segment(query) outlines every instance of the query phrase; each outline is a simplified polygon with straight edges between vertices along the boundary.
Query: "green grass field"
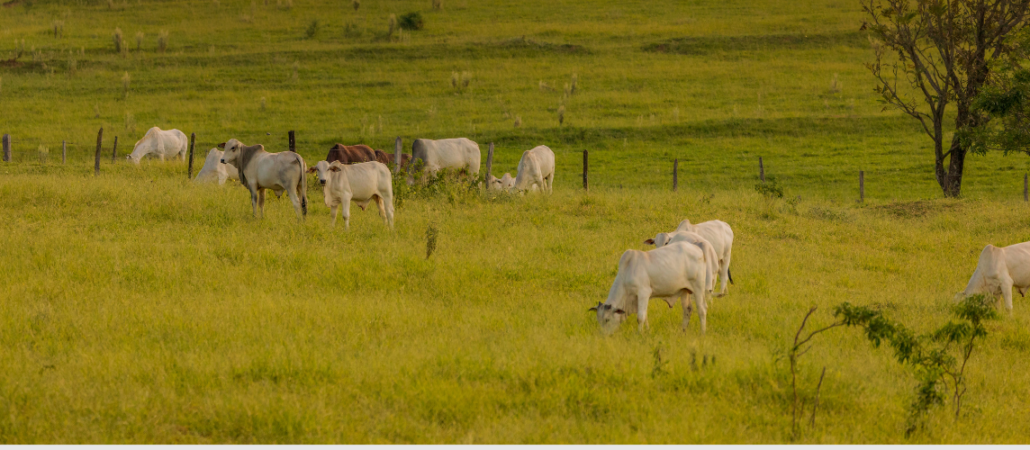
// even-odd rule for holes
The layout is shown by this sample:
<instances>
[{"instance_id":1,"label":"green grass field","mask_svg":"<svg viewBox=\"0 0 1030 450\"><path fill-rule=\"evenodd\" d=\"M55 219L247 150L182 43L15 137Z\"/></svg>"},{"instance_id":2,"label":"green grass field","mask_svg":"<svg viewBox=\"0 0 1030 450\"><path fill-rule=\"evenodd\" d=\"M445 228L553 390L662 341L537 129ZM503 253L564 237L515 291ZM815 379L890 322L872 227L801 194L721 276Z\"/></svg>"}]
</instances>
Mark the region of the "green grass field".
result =
<instances>
[{"instance_id":1,"label":"green grass field","mask_svg":"<svg viewBox=\"0 0 1030 450\"><path fill-rule=\"evenodd\" d=\"M0 64L0 132L14 136L14 161L0 168L0 443L790 443L790 375L784 355L806 310L817 304L814 323L830 323L832 307L842 302L882 305L889 316L925 333L949 321L953 294L964 287L984 245L1027 241L1030 222L1021 194L1027 159L995 154L968 159L962 200L943 200L932 176L932 149L914 122L877 104L864 63L872 58L857 3L768 1L520 2L446 0L440 12L427 1L362 1L357 13L348 2L123 2L37 2L0 8L0 60L11 58L23 39L25 51L16 64ZM287 130L297 130L299 152L312 164L335 142L391 148L393 141L462 136L497 145L494 173L513 172L522 151L544 143L557 153L558 168L553 196L490 197L448 188L438 195L407 198L396 210L396 231L388 232L375 212L352 209L351 231L331 228L320 190L309 183L309 218L299 225L287 200L269 200L264 221L251 218L248 194L237 184L220 187L189 183L184 162L110 163L113 135L123 156L151 125L198 134L198 169L208 148L231 137L285 151ZM802 427L803 443L1026 443L1030 378L1021 360L1030 353L1030 316L1026 300L1017 297L1013 314L988 323L989 335L970 361L963 415L956 421L948 405L932 409L925 429L905 440L905 419L916 382L912 372L851 328L826 333L800 362L802 393L810 399L823 366L827 370L815 425ZM649 333L638 334L633 320L612 337L602 337L590 307L606 297L621 253L683 220L724 220L734 226L733 287L710 308L707 335L701 337L696 317L686 332L679 331L681 312L652 301ZM754 191L759 155L790 201L766 199ZM421 11L426 28L388 36L388 16ZM96 133L105 128L101 176L91 175ZM580 189L581 150L590 150L590 192ZM438 249L426 260L426 228L439 229ZM857 204L857 171L866 171L867 203ZM680 159L680 191L670 192L672 159ZM111 35L120 27L128 52L115 53ZM451 76L467 72L467 88L452 87ZM60 165L61 140L70 141L68 165ZM156 52L159 32L168 31L168 51ZM63 22L63 36L54 38L54 21ZM575 74L576 93L563 95ZM656 348L664 364L654 372Z\"/></svg>"}]
</instances>

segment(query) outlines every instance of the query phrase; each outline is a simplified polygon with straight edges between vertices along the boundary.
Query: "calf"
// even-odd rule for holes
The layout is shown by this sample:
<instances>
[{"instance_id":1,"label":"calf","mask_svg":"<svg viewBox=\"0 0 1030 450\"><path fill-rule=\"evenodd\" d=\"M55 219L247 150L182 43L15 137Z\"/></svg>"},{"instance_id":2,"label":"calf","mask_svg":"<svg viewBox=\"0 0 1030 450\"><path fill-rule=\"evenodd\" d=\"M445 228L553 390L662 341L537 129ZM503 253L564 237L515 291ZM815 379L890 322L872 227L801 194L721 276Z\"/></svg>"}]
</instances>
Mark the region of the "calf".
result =
<instances>
[{"instance_id":1,"label":"calf","mask_svg":"<svg viewBox=\"0 0 1030 450\"><path fill-rule=\"evenodd\" d=\"M394 212L392 189L392 177L388 167L378 162L374 161L349 165L344 165L337 161L330 164L325 161L319 161L314 168L308 169L308 173L317 173L319 181L324 187L325 205L331 209L332 225L336 226L337 210L341 207L346 229L349 229L350 202L354 201L363 211L370 201L375 200L388 227L392 228Z\"/></svg>"},{"instance_id":2,"label":"calf","mask_svg":"<svg viewBox=\"0 0 1030 450\"><path fill-rule=\"evenodd\" d=\"M703 251L695 245L685 242L675 242L650 251L628 250L620 258L617 275L610 289L606 302L589 309L596 312L598 321L604 334L611 334L631 314L637 313L640 332L647 328L647 311L649 299L657 297L679 297L683 310L682 329L687 330L692 309L687 300L687 295L691 295L694 305L698 310L703 335L706 328L705 275L706 269ZM671 308L673 302L667 300Z\"/></svg>"},{"instance_id":3,"label":"calf","mask_svg":"<svg viewBox=\"0 0 1030 450\"><path fill-rule=\"evenodd\" d=\"M212 182L217 181L219 185L223 185L227 179L239 180L239 173L235 166L220 163L224 152L212 147L207 155L204 165L198 174L194 179L195 182Z\"/></svg>"}]
</instances>

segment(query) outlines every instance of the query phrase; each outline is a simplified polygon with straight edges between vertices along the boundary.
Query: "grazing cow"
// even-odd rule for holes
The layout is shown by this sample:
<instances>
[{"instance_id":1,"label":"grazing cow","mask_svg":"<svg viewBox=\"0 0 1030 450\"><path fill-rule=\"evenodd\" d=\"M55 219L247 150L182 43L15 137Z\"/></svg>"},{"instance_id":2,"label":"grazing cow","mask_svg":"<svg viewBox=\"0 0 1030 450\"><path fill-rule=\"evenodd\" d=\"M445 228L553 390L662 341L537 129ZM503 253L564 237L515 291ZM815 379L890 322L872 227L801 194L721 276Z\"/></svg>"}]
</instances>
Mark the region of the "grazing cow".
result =
<instances>
[{"instance_id":1,"label":"grazing cow","mask_svg":"<svg viewBox=\"0 0 1030 450\"><path fill-rule=\"evenodd\" d=\"M465 170L473 177L478 176L481 158L481 154L478 144L466 138L441 139L440 140L416 139L412 145L412 161L422 160L424 164L424 170L429 174L433 174L442 169Z\"/></svg>"},{"instance_id":2,"label":"grazing cow","mask_svg":"<svg viewBox=\"0 0 1030 450\"><path fill-rule=\"evenodd\" d=\"M712 294L714 289L715 279L718 273L718 264L719 258L714 248L711 243L695 232L676 231L669 233L659 233L654 238L645 240L645 244L655 245L656 248L660 248L671 243L678 242L686 242L698 246L702 251L704 255L706 268L706 294Z\"/></svg>"},{"instance_id":3,"label":"grazing cow","mask_svg":"<svg viewBox=\"0 0 1030 450\"><path fill-rule=\"evenodd\" d=\"M383 164L376 161L346 165L335 162L331 164L320 160L316 166L308 169L308 173L317 173L319 181L325 187L324 192L325 205L331 209L332 225L335 226L338 207L342 207L342 213L346 229L349 229L350 202L354 201L363 211L370 201L375 200L382 216L387 225L392 229L394 212L392 185L392 177L389 169Z\"/></svg>"},{"instance_id":4,"label":"grazing cow","mask_svg":"<svg viewBox=\"0 0 1030 450\"><path fill-rule=\"evenodd\" d=\"M330 163L336 161L346 164L361 163L361 162L376 161L376 156L375 151L369 146L361 144L350 146L346 146L337 142L329 151L325 160Z\"/></svg>"},{"instance_id":5,"label":"grazing cow","mask_svg":"<svg viewBox=\"0 0 1030 450\"><path fill-rule=\"evenodd\" d=\"M693 306L697 308L703 335L706 329L705 275L706 267L702 250L695 245L687 242L675 242L650 251L628 250L620 258L617 275L610 289L606 302L589 309L596 312L598 321L604 334L611 334L631 314L637 313L640 332L647 327L647 311L649 299L659 297L679 297L683 310L682 329L687 330L692 309L687 299L688 293L693 298ZM665 300L671 308L673 301Z\"/></svg>"},{"instance_id":6,"label":"grazing cow","mask_svg":"<svg viewBox=\"0 0 1030 450\"><path fill-rule=\"evenodd\" d=\"M1030 288L1030 241L1000 248L988 244L981 252L977 266L964 291L955 295L957 301L965 297L983 293L991 296L996 299L1000 295L1004 300L1006 309L1011 313L1012 309L1012 288L1015 287L1022 297Z\"/></svg>"},{"instance_id":7,"label":"grazing cow","mask_svg":"<svg viewBox=\"0 0 1030 450\"><path fill-rule=\"evenodd\" d=\"M307 210L306 183L306 165L302 157L293 152L267 153L262 145L247 146L235 139L230 140L217 146L224 149L221 162L235 167L238 171L240 182L250 191L255 217L258 217L259 208L263 219L264 189L271 189L278 196L285 191L293 204L299 220L306 216Z\"/></svg>"},{"instance_id":8,"label":"grazing cow","mask_svg":"<svg viewBox=\"0 0 1030 450\"><path fill-rule=\"evenodd\" d=\"M487 185L489 190L493 190L510 191L515 186L515 179L509 173L505 173L501 178L495 178L492 174L488 176Z\"/></svg>"},{"instance_id":9,"label":"grazing cow","mask_svg":"<svg viewBox=\"0 0 1030 450\"><path fill-rule=\"evenodd\" d=\"M145 136L136 143L131 154L127 155L127 159L132 161L138 165L141 159L148 154L154 154L163 161L167 158L177 156L184 161L188 147L188 140L185 134L181 131L177 129L167 130L162 130L157 127L152 127L146 132Z\"/></svg>"},{"instance_id":10,"label":"grazing cow","mask_svg":"<svg viewBox=\"0 0 1030 450\"><path fill-rule=\"evenodd\" d=\"M207 155L204 165L198 174L194 179L195 182L212 182L217 181L219 185L223 185L227 179L239 180L239 175L238 170L233 166L221 163L221 160L224 152L212 147Z\"/></svg>"},{"instance_id":11,"label":"grazing cow","mask_svg":"<svg viewBox=\"0 0 1030 450\"><path fill-rule=\"evenodd\" d=\"M734 236L731 228L727 223L718 220L714 220L701 223L695 225L691 224L689 220L685 219L679 225L675 231L687 231L696 233L712 244L719 259L719 278L721 281L721 291L715 295L720 297L726 295L729 283L733 283L732 277L730 271L730 267L733 239Z\"/></svg>"},{"instance_id":12,"label":"grazing cow","mask_svg":"<svg viewBox=\"0 0 1030 450\"><path fill-rule=\"evenodd\" d=\"M541 145L524 152L518 165L518 172L514 184L514 188L521 191L538 189L551 193L555 167L555 157L553 151L548 147Z\"/></svg>"},{"instance_id":13,"label":"grazing cow","mask_svg":"<svg viewBox=\"0 0 1030 450\"><path fill-rule=\"evenodd\" d=\"M376 159L375 160L390 167L394 167L396 162L395 158L395 154L391 153L387 153L381 150L375 150ZM410 163L411 159L411 155L402 153L401 156L401 167L406 168Z\"/></svg>"}]
</instances>

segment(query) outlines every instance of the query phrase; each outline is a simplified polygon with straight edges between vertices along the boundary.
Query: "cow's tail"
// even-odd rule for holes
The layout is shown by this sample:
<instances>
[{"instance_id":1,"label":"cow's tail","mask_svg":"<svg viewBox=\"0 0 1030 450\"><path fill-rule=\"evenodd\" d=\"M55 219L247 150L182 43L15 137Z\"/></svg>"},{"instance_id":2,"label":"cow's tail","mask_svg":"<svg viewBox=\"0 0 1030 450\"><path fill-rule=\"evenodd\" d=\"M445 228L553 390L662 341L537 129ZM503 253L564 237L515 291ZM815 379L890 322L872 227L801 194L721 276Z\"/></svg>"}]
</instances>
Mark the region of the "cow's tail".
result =
<instances>
[{"instance_id":1,"label":"cow's tail","mask_svg":"<svg viewBox=\"0 0 1030 450\"><path fill-rule=\"evenodd\" d=\"M730 284L734 284L731 271L728 267L727 269L727 273Z\"/></svg>"},{"instance_id":2,"label":"cow's tail","mask_svg":"<svg viewBox=\"0 0 1030 450\"><path fill-rule=\"evenodd\" d=\"M301 156L297 155L301 170L297 188L298 187L301 204L302 213L305 217L307 214L307 193L306 195L307 169L306 164Z\"/></svg>"}]
</instances>

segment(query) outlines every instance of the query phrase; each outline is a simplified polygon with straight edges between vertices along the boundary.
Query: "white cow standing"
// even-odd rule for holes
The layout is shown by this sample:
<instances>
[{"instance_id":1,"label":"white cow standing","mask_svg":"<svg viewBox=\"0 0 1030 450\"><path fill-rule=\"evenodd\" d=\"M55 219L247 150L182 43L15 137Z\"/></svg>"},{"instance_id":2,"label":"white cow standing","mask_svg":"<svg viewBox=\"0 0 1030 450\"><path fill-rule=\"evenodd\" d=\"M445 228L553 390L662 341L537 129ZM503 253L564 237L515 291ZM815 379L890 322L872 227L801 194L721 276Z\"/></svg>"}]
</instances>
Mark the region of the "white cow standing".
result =
<instances>
[{"instance_id":1,"label":"white cow standing","mask_svg":"<svg viewBox=\"0 0 1030 450\"><path fill-rule=\"evenodd\" d=\"M178 156L181 160L185 160L186 155L188 148L188 140L185 134L181 131L177 129L167 130L162 130L157 127L153 127L148 130L143 138L137 141L132 152L126 157L138 165L143 157L149 154L154 154L163 161L167 158Z\"/></svg>"},{"instance_id":2,"label":"white cow standing","mask_svg":"<svg viewBox=\"0 0 1030 450\"><path fill-rule=\"evenodd\" d=\"M212 182L217 181L219 185L224 185L227 179L239 180L239 173L235 166L221 163L224 152L215 148L211 148L208 153L203 167L194 179L195 182Z\"/></svg>"},{"instance_id":3,"label":"white cow standing","mask_svg":"<svg viewBox=\"0 0 1030 450\"><path fill-rule=\"evenodd\" d=\"M956 294L956 300L960 300L965 297L983 293L988 294L996 299L1000 296L1004 299L1006 310L1012 312L1012 288L1015 287L1022 297L1030 288L1030 241L1000 248L988 244L981 252L977 266L964 291Z\"/></svg>"},{"instance_id":4,"label":"white cow standing","mask_svg":"<svg viewBox=\"0 0 1030 450\"><path fill-rule=\"evenodd\" d=\"M659 233L653 238L645 240L644 243L653 245L657 248L676 242L686 242L698 246L704 254L706 269L706 294L712 294L714 290L715 281L719 268L719 259L717 253L711 243L695 232L675 231L670 233Z\"/></svg>"},{"instance_id":5,"label":"white cow standing","mask_svg":"<svg viewBox=\"0 0 1030 450\"><path fill-rule=\"evenodd\" d=\"M424 170L431 175L442 169L467 170L470 176L474 177L478 175L481 158L481 152L477 143L467 138L454 138L441 140L417 139L412 143L412 162L421 159L424 163Z\"/></svg>"},{"instance_id":6,"label":"white cow standing","mask_svg":"<svg viewBox=\"0 0 1030 450\"><path fill-rule=\"evenodd\" d=\"M263 208L265 196L265 189L271 189L278 197L285 191L293 204L299 220L303 220L307 212L306 179L306 163L298 154L288 151L276 153L267 153L262 145L247 146L234 138L218 146L224 150L221 162L237 167L241 183L250 190L254 216L263 217Z\"/></svg>"},{"instance_id":7,"label":"white cow standing","mask_svg":"<svg viewBox=\"0 0 1030 450\"><path fill-rule=\"evenodd\" d=\"M598 321L604 333L611 334L631 314L637 314L640 332L647 327L647 311L649 299L657 297L679 297L683 310L682 329L687 330L692 309L687 299L688 294L693 298L693 306L697 308L703 335L706 329L705 275L706 269L703 252L698 246L685 242L676 242L650 251L628 250L620 258L617 275L610 289L606 302L589 309L596 312ZM671 308L673 302L666 300Z\"/></svg>"},{"instance_id":8,"label":"white cow standing","mask_svg":"<svg viewBox=\"0 0 1030 450\"><path fill-rule=\"evenodd\" d=\"M551 193L555 168L555 157L553 151L546 146L540 145L524 152L518 165L518 172L514 184L514 188L521 191L532 190L537 190L537 189Z\"/></svg>"},{"instance_id":9,"label":"white cow standing","mask_svg":"<svg viewBox=\"0 0 1030 450\"><path fill-rule=\"evenodd\" d=\"M510 173L506 173L500 178L495 178L492 174L488 176L487 183L488 189L491 190L510 191L515 185L515 178L510 175Z\"/></svg>"},{"instance_id":10,"label":"white cow standing","mask_svg":"<svg viewBox=\"0 0 1030 450\"><path fill-rule=\"evenodd\" d=\"M730 270L732 247L734 236L732 229L727 223L719 220L714 220L701 223L695 225L690 223L689 219L684 219L674 231L686 231L696 233L712 244L719 259L719 278L721 281L721 291L715 295L720 297L726 295L728 288L728 284L733 282Z\"/></svg>"},{"instance_id":11,"label":"white cow standing","mask_svg":"<svg viewBox=\"0 0 1030 450\"><path fill-rule=\"evenodd\" d=\"M381 214L388 227L392 228L394 223L394 211L391 172L387 166L375 161L346 165L336 161L331 164L325 161L319 161L314 168L308 169L308 173L316 173L320 182L324 187L324 202L331 209L332 225L335 226L338 208L342 209L342 215L345 222L345 228L349 230L350 204L353 200L363 210L374 199Z\"/></svg>"}]
</instances>

